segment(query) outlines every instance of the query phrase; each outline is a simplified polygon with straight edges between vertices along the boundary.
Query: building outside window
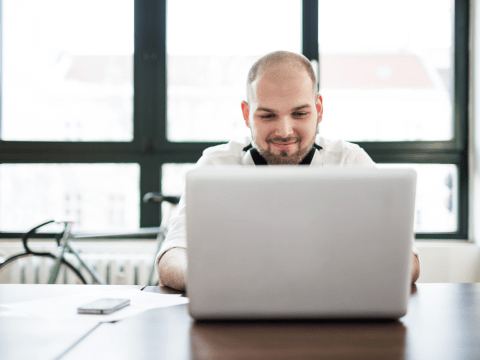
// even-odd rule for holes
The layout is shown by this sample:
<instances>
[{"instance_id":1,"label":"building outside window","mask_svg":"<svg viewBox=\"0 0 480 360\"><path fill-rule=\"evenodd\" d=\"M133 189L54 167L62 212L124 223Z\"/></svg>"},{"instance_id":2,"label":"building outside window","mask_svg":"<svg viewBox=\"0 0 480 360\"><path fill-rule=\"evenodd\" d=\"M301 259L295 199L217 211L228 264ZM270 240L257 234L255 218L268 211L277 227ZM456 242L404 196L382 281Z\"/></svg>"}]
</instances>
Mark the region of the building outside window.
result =
<instances>
[{"instance_id":1,"label":"building outside window","mask_svg":"<svg viewBox=\"0 0 480 360\"><path fill-rule=\"evenodd\" d=\"M68 217L77 220L76 231L130 230L140 226L159 226L161 211L155 204L141 204L141 197L148 191L161 191L176 196L183 191L184 175L206 147L249 135L240 110L240 102L246 98L245 86L248 69L262 54L281 49L305 54L315 67L325 110L319 133L328 138L338 138L359 143L381 167L413 167L418 173L417 203L415 229L418 238L467 238L468 181L467 177L468 1L429 0L407 1L391 0L287 1L261 0L240 2L179 0L173 1L98 0L94 1L28 0L2 0L0 163L0 231L5 237L22 232L46 219Z\"/></svg>"}]
</instances>

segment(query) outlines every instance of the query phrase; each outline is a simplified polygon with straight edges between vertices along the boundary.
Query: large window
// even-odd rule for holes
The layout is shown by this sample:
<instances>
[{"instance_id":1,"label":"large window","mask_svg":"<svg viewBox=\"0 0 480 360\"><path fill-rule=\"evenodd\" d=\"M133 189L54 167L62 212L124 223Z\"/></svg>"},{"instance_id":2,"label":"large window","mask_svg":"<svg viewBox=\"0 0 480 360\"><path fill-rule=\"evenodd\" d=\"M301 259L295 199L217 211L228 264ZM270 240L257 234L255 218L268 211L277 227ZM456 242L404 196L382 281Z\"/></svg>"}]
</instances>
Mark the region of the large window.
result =
<instances>
[{"instance_id":1,"label":"large window","mask_svg":"<svg viewBox=\"0 0 480 360\"><path fill-rule=\"evenodd\" d=\"M409 2L394 0L294 0L282 2L274 0L249 0L238 2L215 0L148 1L144 0L1 0L1 14L0 235L10 236L24 231L44 219L68 217L77 221L77 230L126 230L139 226L157 226L162 212L156 204L141 204L140 197L148 191L181 192L184 172L199 158L206 147L249 134L241 116L240 103L245 97L246 75L251 64L265 53L279 49L301 52L311 60L318 74L319 90L323 97L325 112L320 131L323 136L357 142L382 167L415 167L419 176L415 229L418 238L467 238L468 181L467 177L468 55L468 0L420 0Z\"/></svg>"},{"instance_id":2,"label":"large window","mask_svg":"<svg viewBox=\"0 0 480 360\"><path fill-rule=\"evenodd\" d=\"M134 33L133 0L101 0L97 1L57 0L2 0L2 125L1 130L2 140L65 141L131 141L133 137L133 71Z\"/></svg>"},{"instance_id":3,"label":"large window","mask_svg":"<svg viewBox=\"0 0 480 360\"><path fill-rule=\"evenodd\" d=\"M167 1L167 137L169 141L181 142L188 141L226 141L240 136L249 134L241 116L240 104L245 98L245 87L248 70L256 60L266 53L280 49L296 52L302 51L301 15L302 5L300 0L285 1L279 6L278 0L251 0L235 2L220 0L194 1L190 0ZM279 19L290 19L283 22Z\"/></svg>"},{"instance_id":4,"label":"large window","mask_svg":"<svg viewBox=\"0 0 480 360\"><path fill-rule=\"evenodd\" d=\"M454 138L452 103L452 55L453 3L449 0L420 0L410 3L400 0L338 0L334 1L320 0L319 5L320 87L325 103L325 116L327 120L322 125L322 131L332 136L357 141L448 141Z\"/></svg>"}]
</instances>

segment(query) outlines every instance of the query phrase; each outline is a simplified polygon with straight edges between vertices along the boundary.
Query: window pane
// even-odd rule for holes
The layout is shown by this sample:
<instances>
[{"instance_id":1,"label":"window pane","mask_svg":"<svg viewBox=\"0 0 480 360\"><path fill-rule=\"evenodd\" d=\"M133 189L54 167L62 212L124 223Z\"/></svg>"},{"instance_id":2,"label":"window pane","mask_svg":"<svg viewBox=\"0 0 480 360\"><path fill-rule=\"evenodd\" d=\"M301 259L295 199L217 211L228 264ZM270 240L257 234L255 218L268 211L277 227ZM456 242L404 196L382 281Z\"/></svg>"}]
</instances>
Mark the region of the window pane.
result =
<instances>
[{"instance_id":1,"label":"window pane","mask_svg":"<svg viewBox=\"0 0 480 360\"><path fill-rule=\"evenodd\" d=\"M187 172L194 168L195 164L191 163L182 163L180 164L175 163L171 164L164 164L162 167L162 194L167 195L180 196L185 192L186 176ZM172 213L170 210L172 210L171 205L167 203L162 203L162 225L168 226L168 221Z\"/></svg>"},{"instance_id":2,"label":"window pane","mask_svg":"<svg viewBox=\"0 0 480 360\"><path fill-rule=\"evenodd\" d=\"M458 228L457 218L458 214L458 174L456 165L420 164L376 164L380 168L413 168L417 173L416 207L415 216L415 227L414 229L416 233L441 233L456 232Z\"/></svg>"},{"instance_id":3,"label":"window pane","mask_svg":"<svg viewBox=\"0 0 480 360\"><path fill-rule=\"evenodd\" d=\"M271 51L282 50L301 52L301 1L297 0L284 2L273 0L249 0L238 2L219 0L198 1L194 0L167 1L167 74L168 78L167 123L167 136L170 141L222 141L250 134L242 118L240 103L246 99L246 81L248 70L258 58Z\"/></svg>"},{"instance_id":4,"label":"window pane","mask_svg":"<svg viewBox=\"0 0 480 360\"><path fill-rule=\"evenodd\" d=\"M2 0L2 19L2 107L1 132L3 140L86 141L131 141L133 137L133 45L134 33L133 0Z\"/></svg>"},{"instance_id":5,"label":"window pane","mask_svg":"<svg viewBox=\"0 0 480 360\"><path fill-rule=\"evenodd\" d=\"M179 164L173 163L175 164L164 164L162 167L162 194L166 195L175 196L179 196L183 194L185 190L185 179L187 172L194 168L195 164L191 163L183 163Z\"/></svg>"},{"instance_id":6,"label":"window pane","mask_svg":"<svg viewBox=\"0 0 480 360\"><path fill-rule=\"evenodd\" d=\"M139 166L134 164L4 164L0 166L0 231L7 232L24 232L45 221L52 220L70 219L75 221L74 231L118 231L135 229L139 227L139 207L140 203L139 186Z\"/></svg>"},{"instance_id":7,"label":"window pane","mask_svg":"<svg viewBox=\"0 0 480 360\"><path fill-rule=\"evenodd\" d=\"M452 88L453 70L452 61L453 15L452 0L420 0L416 1L384 0L319 0L320 91L324 101L324 118L320 131L328 137L359 141L449 140L453 137Z\"/></svg>"}]
</instances>

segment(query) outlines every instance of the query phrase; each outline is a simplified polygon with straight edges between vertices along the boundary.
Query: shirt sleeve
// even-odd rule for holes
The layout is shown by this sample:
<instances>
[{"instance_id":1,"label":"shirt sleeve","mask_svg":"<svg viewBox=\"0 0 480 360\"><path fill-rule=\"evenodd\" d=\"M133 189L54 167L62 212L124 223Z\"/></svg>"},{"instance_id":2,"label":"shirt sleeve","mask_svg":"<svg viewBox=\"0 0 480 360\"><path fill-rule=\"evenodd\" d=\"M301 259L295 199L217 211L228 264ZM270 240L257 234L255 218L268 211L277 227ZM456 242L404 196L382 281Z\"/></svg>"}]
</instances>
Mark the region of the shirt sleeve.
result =
<instances>
[{"instance_id":1,"label":"shirt sleeve","mask_svg":"<svg viewBox=\"0 0 480 360\"><path fill-rule=\"evenodd\" d=\"M365 151L364 149L360 148L356 153L352 164L354 165L358 165L370 167L376 167L375 163Z\"/></svg>"},{"instance_id":2,"label":"shirt sleeve","mask_svg":"<svg viewBox=\"0 0 480 360\"><path fill-rule=\"evenodd\" d=\"M159 252L156 257L155 263L157 267L159 262L162 255L167 251L171 249L176 247L185 248L187 247L186 230L186 211L185 194L183 194L178 205L177 211L174 216L170 219L168 228L168 232L166 237L161 247ZM157 271L158 274L158 268Z\"/></svg>"},{"instance_id":3,"label":"shirt sleeve","mask_svg":"<svg viewBox=\"0 0 480 360\"><path fill-rule=\"evenodd\" d=\"M168 233L156 257L155 262L157 269L156 273L158 274L158 266L160 259L164 253L173 248L187 248L186 220L186 207L185 192L181 197L181 198L176 210L169 222L168 227ZM207 156L202 156L196 164L195 168L212 165L211 162Z\"/></svg>"},{"instance_id":4,"label":"shirt sleeve","mask_svg":"<svg viewBox=\"0 0 480 360\"><path fill-rule=\"evenodd\" d=\"M412 238L412 250L413 254L415 254L418 258L419 254L419 253L417 249L414 245L414 238Z\"/></svg>"}]
</instances>

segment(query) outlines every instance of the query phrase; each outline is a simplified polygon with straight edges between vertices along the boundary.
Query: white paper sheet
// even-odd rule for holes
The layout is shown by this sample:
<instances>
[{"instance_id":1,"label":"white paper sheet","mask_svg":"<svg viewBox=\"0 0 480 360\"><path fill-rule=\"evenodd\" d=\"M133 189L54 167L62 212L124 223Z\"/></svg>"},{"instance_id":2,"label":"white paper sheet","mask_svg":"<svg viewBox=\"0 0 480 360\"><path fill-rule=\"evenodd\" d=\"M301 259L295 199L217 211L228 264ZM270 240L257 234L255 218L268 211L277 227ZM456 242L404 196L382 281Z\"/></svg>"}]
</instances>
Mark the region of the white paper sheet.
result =
<instances>
[{"instance_id":1,"label":"white paper sheet","mask_svg":"<svg viewBox=\"0 0 480 360\"><path fill-rule=\"evenodd\" d=\"M118 321L133 316L150 309L176 305L188 303L188 299L179 295L168 295L141 291L137 289L130 290L110 291L87 291L81 294L57 297L52 298L5 304L1 304L2 307L16 312L35 316L56 321L68 321L72 320L79 321L106 322ZM90 302L101 298L115 298L130 299L130 305L111 314L105 315L97 315L77 314L77 308Z\"/></svg>"}]
</instances>

